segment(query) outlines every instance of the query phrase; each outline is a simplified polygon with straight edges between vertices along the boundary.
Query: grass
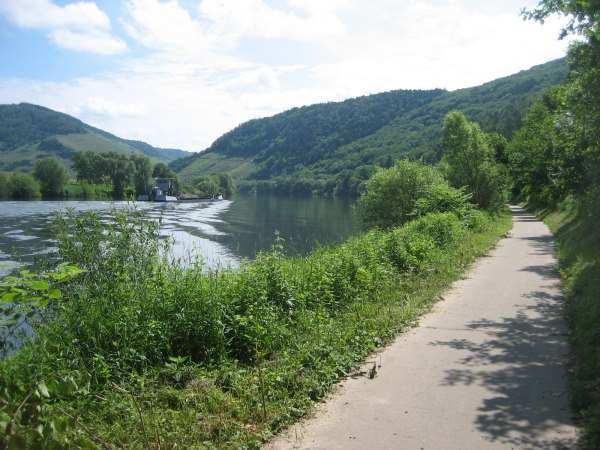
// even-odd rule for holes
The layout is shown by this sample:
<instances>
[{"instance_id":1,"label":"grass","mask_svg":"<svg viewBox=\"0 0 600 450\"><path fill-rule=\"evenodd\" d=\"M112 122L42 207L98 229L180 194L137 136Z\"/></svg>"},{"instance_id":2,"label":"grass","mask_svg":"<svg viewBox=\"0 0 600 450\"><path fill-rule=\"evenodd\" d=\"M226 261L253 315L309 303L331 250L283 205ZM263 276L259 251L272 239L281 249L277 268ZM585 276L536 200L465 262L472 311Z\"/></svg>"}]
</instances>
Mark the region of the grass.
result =
<instances>
[{"instance_id":1,"label":"grass","mask_svg":"<svg viewBox=\"0 0 600 450\"><path fill-rule=\"evenodd\" d=\"M52 320L37 321L37 338L0 365L0 424L6 434L0 444L20 448L254 448L309 412L339 380L352 372L369 354L412 325L469 266L479 256L487 252L511 227L511 217L505 213L494 217L475 211L460 218L451 213L430 214L391 231L373 230L339 245L321 249L304 258L285 258L280 245L235 271L205 273L199 264L183 268L163 260L156 226L130 213L118 212L112 224L103 223L93 213L63 218L57 224L60 251L63 258L86 270L84 275L60 287L62 296L41 312ZM34 279L27 286L41 286Z\"/></svg>"},{"instance_id":2,"label":"grass","mask_svg":"<svg viewBox=\"0 0 600 450\"><path fill-rule=\"evenodd\" d=\"M583 429L582 448L591 450L600 448L600 304L599 300L600 290L600 240L597 217L571 200L567 200L556 210L545 214L545 220L556 237L558 245L557 253L567 301L566 313L570 329L570 340L572 355L572 362L569 374L571 403Z\"/></svg>"}]
</instances>

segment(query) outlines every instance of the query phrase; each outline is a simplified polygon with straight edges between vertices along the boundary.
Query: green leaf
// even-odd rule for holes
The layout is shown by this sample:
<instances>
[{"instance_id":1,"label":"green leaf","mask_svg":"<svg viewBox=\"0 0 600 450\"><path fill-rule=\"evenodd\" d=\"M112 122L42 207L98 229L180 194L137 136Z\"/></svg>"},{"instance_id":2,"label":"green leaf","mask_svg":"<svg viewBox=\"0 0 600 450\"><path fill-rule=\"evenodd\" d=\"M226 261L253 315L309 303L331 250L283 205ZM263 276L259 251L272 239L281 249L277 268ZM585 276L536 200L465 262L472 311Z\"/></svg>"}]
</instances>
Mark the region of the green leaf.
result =
<instances>
[{"instance_id":1,"label":"green leaf","mask_svg":"<svg viewBox=\"0 0 600 450\"><path fill-rule=\"evenodd\" d=\"M11 418L6 412L2 411L0 411L0 433L5 435L9 422L10 424Z\"/></svg>"},{"instance_id":2,"label":"green leaf","mask_svg":"<svg viewBox=\"0 0 600 450\"><path fill-rule=\"evenodd\" d=\"M55 300L62 298L62 292L58 289L52 289L47 293L48 298Z\"/></svg>"},{"instance_id":3,"label":"green leaf","mask_svg":"<svg viewBox=\"0 0 600 450\"><path fill-rule=\"evenodd\" d=\"M38 291L45 291L49 289L49 284L47 281L43 280L36 280L32 282L31 281L30 287L35 290Z\"/></svg>"},{"instance_id":4,"label":"green leaf","mask_svg":"<svg viewBox=\"0 0 600 450\"><path fill-rule=\"evenodd\" d=\"M48 388L44 382L43 381L39 383L38 382L37 388L41 395L42 396L48 398L50 397L50 394Z\"/></svg>"},{"instance_id":5,"label":"green leaf","mask_svg":"<svg viewBox=\"0 0 600 450\"><path fill-rule=\"evenodd\" d=\"M10 303L14 302L17 296L17 293L12 292L9 292L5 293L0 297L0 301L3 302Z\"/></svg>"}]
</instances>

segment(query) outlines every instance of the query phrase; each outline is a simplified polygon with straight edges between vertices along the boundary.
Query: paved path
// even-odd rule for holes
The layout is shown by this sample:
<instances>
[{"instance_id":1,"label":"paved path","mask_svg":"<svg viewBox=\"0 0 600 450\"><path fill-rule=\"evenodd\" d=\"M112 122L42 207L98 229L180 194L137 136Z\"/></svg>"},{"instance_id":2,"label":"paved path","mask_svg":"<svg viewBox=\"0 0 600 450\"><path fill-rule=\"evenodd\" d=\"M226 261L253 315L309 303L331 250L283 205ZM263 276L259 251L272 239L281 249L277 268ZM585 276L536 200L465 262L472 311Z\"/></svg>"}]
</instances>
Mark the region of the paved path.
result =
<instances>
[{"instance_id":1,"label":"paved path","mask_svg":"<svg viewBox=\"0 0 600 450\"><path fill-rule=\"evenodd\" d=\"M465 280L459 281L442 301L421 322L420 326L403 335L381 354L382 365L375 379L361 377L344 381L330 400L319 409L314 417L294 427L266 447L272 449L406 449L413 450L526 449L571 449L575 447L576 431L570 420L564 367L568 350L565 325L561 317L561 297L551 234L545 225L519 208L513 208L514 226L510 236L502 241L492 253L478 262Z\"/></svg>"}]
</instances>

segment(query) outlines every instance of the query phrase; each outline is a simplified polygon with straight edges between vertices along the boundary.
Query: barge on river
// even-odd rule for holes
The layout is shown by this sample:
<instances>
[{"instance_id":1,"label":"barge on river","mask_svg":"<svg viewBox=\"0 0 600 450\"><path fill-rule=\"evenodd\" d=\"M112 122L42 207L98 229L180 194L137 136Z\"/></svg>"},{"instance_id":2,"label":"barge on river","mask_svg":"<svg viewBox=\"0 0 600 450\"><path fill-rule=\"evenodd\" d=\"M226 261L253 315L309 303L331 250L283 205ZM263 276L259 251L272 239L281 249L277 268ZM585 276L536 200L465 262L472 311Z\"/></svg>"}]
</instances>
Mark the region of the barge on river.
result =
<instances>
[{"instance_id":1,"label":"barge on river","mask_svg":"<svg viewBox=\"0 0 600 450\"><path fill-rule=\"evenodd\" d=\"M177 202L178 200L175 194L177 190L177 182L175 178L155 178L155 184L147 194L142 194L138 196L138 201L168 202Z\"/></svg>"}]
</instances>

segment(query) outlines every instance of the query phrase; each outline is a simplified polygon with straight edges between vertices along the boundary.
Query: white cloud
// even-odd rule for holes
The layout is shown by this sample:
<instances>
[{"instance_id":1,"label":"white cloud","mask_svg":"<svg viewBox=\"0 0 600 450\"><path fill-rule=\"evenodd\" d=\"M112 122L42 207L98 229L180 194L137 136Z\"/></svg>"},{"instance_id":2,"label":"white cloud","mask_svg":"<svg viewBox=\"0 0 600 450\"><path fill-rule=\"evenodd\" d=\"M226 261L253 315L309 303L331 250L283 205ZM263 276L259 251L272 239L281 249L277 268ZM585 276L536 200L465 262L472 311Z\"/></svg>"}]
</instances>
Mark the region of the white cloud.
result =
<instances>
[{"instance_id":1,"label":"white cloud","mask_svg":"<svg viewBox=\"0 0 600 450\"><path fill-rule=\"evenodd\" d=\"M90 31L85 32L77 31L73 31L61 28L51 32L50 36L53 42L62 47L71 50L95 53L109 55L122 52L127 48L126 44L122 41L114 38L107 33Z\"/></svg>"},{"instance_id":2,"label":"white cloud","mask_svg":"<svg viewBox=\"0 0 600 450\"><path fill-rule=\"evenodd\" d=\"M62 47L72 50L104 54L112 54L124 51L127 47L125 43L111 34L111 25L109 17L93 2L81 1L70 3L64 6L59 6L49 0L0 0L0 14L4 15L18 27L47 30L52 41Z\"/></svg>"},{"instance_id":3,"label":"white cloud","mask_svg":"<svg viewBox=\"0 0 600 450\"><path fill-rule=\"evenodd\" d=\"M551 20L544 27L519 18L520 0L501 0L483 3L472 0L201 0L187 9L177 0L128 0L121 21L130 37L146 48L147 55L127 58L121 65L102 75L53 83L18 80L0 80L0 102L30 101L76 115L84 121L124 137L144 140L154 145L202 150L220 135L246 120L276 113L291 107L394 89L446 87L453 89L482 83L564 55L567 43L557 41L559 23ZM52 38L65 48L77 41L81 50L110 45L95 42L93 33L88 40L78 38L79 25L65 25L66 18L52 20ZM89 5L89 20L95 30L110 30L110 22L93 15ZM297 49L308 49L312 52L308 63ZM54 32L64 28L71 33Z\"/></svg>"},{"instance_id":4,"label":"white cloud","mask_svg":"<svg viewBox=\"0 0 600 450\"><path fill-rule=\"evenodd\" d=\"M568 42L557 42L560 21L550 20L545 26L521 20L517 8L493 14L467 6L464 2L453 0L445 2L378 0L378 8L386 13L366 16L358 29L336 40L325 43L336 56L335 60L316 65L312 71L316 84L335 86L338 96L356 95L401 87L422 89L438 87L452 89L476 85L565 55ZM355 1L353 15L359 16L361 2Z\"/></svg>"},{"instance_id":5,"label":"white cloud","mask_svg":"<svg viewBox=\"0 0 600 450\"><path fill-rule=\"evenodd\" d=\"M234 0L203 0L199 7L201 18L207 21L218 36L235 41L250 36L255 36L269 38L286 38L312 41L337 36L345 31L345 26L335 13L335 5L326 2L292 1L290 6L299 7L304 14L298 14L290 9L284 10L271 7L262 0L246 0L242 2Z\"/></svg>"},{"instance_id":6,"label":"white cloud","mask_svg":"<svg viewBox=\"0 0 600 450\"><path fill-rule=\"evenodd\" d=\"M175 1L161 2L157 0L131 0L126 3L129 14L128 20L124 22L126 28L132 37L136 39L146 46L158 50L185 50L189 53L193 53L195 48L205 49L207 44L207 37L198 21L194 20L188 12Z\"/></svg>"}]
</instances>

